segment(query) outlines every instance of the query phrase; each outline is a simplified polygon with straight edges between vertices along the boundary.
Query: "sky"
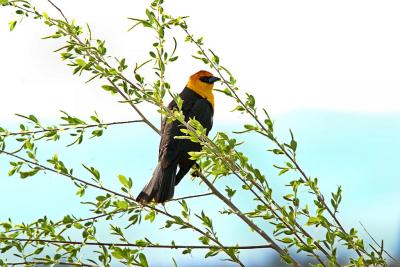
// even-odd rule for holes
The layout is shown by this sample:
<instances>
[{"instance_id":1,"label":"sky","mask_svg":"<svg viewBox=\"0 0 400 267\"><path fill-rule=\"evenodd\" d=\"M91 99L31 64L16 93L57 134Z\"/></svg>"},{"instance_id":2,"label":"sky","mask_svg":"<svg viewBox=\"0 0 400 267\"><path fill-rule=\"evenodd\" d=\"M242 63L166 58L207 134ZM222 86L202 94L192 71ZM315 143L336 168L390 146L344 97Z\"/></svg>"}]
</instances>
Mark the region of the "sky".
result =
<instances>
[{"instance_id":1,"label":"sky","mask_svg":"<svg viewBox=\"0 0 400 267\"><path fill-rule=\"evenodd\" d=\"M267 107L272 113L277 114L308 108L336 111L367 112L400 112L397 102L399 83L400 60L398 26L400 22L397 12L400 4L395 1L376 2L372 1L337 1L333 2L309 1L252 1L245 5L235 1L206 1L201 2L187 1L166 2L166 9L174 15L188 15L191 29L196 36L205 36L205 44L213 49L220 57L222 61L239 79L239 85L256 96L261 105ZM1 41L2 61L0 68L3 78L2 87L6 89L10 100L1 107L1 119L9 119L14 112L12 107L18 106L18 112L30 111L29 102L35 107L35 113L49 115L63 108L85 114L95 109L100 111L113 109L116 117L123 115L125 108L109 102L108 95L93 89L97 85L85 85L79 77L73 77L58 56L49 52L58 47L57 42L39 39L49 34L48 28L28 20L11 33L7 31L8 22L13 16L3 10L0 18L1 36ZM67 15L82 23L90 23L95 36L106 40L110 53L119 57L126 57L128 63L142 60L153 37L142 30L126 33L131 23L126 17L141 17L148 1L116 1L111 5L96 1L71 1L58 3ZM188 76L202 66L189 56L181 56L186 60L178 61L167 74L167 78L178 92L185 85ZM37 1L37 5L50 14L58 15L45 1ZM46 98L51 100L45 105L35 105L31 103ZM191 53L183 44L179 51ZM218 113L225 119L228 113L224 111Z\"/></svg>"},{"instance_id":2,"label":"sky","mask_svg":"<svg viewBox=\"0 0 400 267\"><path fill-rule=\"evenodd\" d=\"M397 134L400 130L399 79L400 67L399 2L395 1L247 1L245 5L238 1L177 1L166 1L166 10L174 15L188 15L191 31L197 36L204 36L205 44L220 56L221 62L233 72L241 89L255 95L259 107L266 107L273 116L283 136L287 136L287 129L291 128L297 134L302 162L313 175L320 177L323 188L329 192L330 187L342 184L348 201L344 203L343 218L348 225L358 226L360 220L379 238L383 238L392 251L399 251L400 211L396 204L400 201L398 193L400 177L396 171L400 165L397 153L400 143ZM15 113L34 114L43 120L52 122L60 115L59 110L65 110L77 116L88 117L96 110L105 122L137 118L128 106L116 103L118 99L99 89L101 82L85 84L83 78L71 75L72 70L52 51L59 47L60 42L40 39L52 32L40 23L26 19L17 25L13 32L8 32L8 23L15 15L0 7L0 63L1 83L0 127L15 128L16 121ZM119 57L126 57L128 64L143 60L153 36L140 29L134 32L126 32L131 23L126 17L142 17L149 1L82 1L55 1L68 17L75 18L78 23L89 23L95 36L105 40L110 54ZM110 131L101 144L94 140L77 149L84 160L103 166L102 170L114 178L117 170L147 177L151 174L156 156L158 137L146 132L149 139L142 143L156 148L144 156L146 162L139 164L129 158L138 158L137 151L133 152L134 139L147 130L137 130L132 137L120 128ZM5 177L5 187L14 188L16 183L22 192L28 192L34 185L37 207L25 212L29 220L51 210L55 217L61 216L54 203L63 203L70 191L58 195L38 181L22 181ZM186 83L187 77L203 66L189 56L194 50L183 43L178 49L181 60L169 67L167 78L177 93ZM229 113L231 106L226 104L221 96L217 94L214 131L238 129L241 122L238 117ZM253 160L263 166L265 160L258 151L258 140L251 136L246 140L249 144L248 152ZM16 215L26 204L17 198L11 189L3 197L14 198L12 214ZM123 160L99 156L99 144L110 153L117 151ZM53 15L58 15L45 1L35 1L38 7ZM40 193L44 192L56 200L50 206L39 208L45 199ZM74 158L74 149L65 152L71 164L79 165L79 160ZM44 145L45 153L49 155L55 151L63 151L62 147ZM188 178L179 193L193 187ZM157 114L144 107L151 114L154 124L158 123ZM77 207L78 199L75 204L64 208L72 211ZM140 179L137 190L147 181ZM242 231L244 240L251 242L258 241L247 238ZM123 145L117 142L122 138L127 138ZM7 173L1 166L2 176ZM265 257L260 254L257 259Z\"/></svg>"}]
</instances>

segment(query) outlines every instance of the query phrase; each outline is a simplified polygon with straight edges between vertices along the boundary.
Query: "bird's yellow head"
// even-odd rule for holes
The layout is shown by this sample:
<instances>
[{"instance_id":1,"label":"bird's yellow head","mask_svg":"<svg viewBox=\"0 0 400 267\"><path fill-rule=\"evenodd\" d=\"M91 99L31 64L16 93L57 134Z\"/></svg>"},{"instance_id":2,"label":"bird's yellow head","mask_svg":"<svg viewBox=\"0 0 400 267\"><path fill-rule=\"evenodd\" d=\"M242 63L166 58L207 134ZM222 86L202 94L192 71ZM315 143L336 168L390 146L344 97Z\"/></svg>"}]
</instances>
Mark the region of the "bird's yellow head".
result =
<instances>
[{"instance_id":1,"label":"bird's yellow head","mask_svg":"<svg viewBox=\"0 0 400 267\"><path fill-rule=\"evenodd\" d=\"M186 86L188 88L205 98L210 102L213 108L214 108L214 97L212 91L214 82L215 82L221 79L220 78L213 76L212 73L202 70L190 76L189 80Z\"/></svg>"}]
</instances>

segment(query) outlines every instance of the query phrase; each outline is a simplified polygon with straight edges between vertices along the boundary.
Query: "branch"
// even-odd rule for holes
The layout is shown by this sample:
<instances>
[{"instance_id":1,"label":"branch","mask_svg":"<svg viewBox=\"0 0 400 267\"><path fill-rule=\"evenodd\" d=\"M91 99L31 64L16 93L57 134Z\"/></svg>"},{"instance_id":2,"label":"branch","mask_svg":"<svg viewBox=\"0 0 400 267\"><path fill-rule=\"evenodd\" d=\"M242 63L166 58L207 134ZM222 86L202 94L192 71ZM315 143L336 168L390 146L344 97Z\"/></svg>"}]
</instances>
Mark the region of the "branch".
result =
<instances>
[{"instance_id":1,"label":"branch","mask_svg":"<svg viewBox=\"0 0 400 267\"><path fill-rule=\"evenodd\" d=\"M160 135L161 133L159 129L147 119L141 111L137 108L135 104L133 104L129 97L125 95L111 79L107 78L107 79L118 92L137 113L147 125L157 133Z\"/></svg>"},{"instance_id":2,"label":"branch","mask_svg":"<svg viewBox=\"0 0 400 267\"><path fill-rule=\"evenodd\" d=\"M213 69L217 72L220 77L222 82L227 86L234 97L241 105L245 110L256 122L265 132L269 132L265 127L260 121L257 115L251 111L243 101L238 95L235 89L231 86L229 82L222 73L220 68L214 64L214 63L209 57L201 45L196 42L185 27L181 27L185 32L188 37L193 41L200 50L204 56L209 62ZM289 153L286 151L285 147L281 145L275 137L271 140L280 148L289 159L296 167L306 181L309 180L307 176L297 163L295 159L291 157ZM347 234L347 233L336 216L331 210L322 197L320 200L321 193L318 191L318 200L322 201L323 205L342 231ZM323 253L329 257L329 254L317 242L313 242ZM310 236L296 221L296 226L299 227L300 231L304 234L309 237ZM353 245L353 248L360 257L362 256L358 248ZM255 183L251 183L254 185L259 186ZM316 258L322 263L318 257ZM262 191L259 187L257 188ZM336 263L337 267L339 265Z\"/></svg>"},{"instance_id":3,"label":"branch","mask_svg":"<svg viewBox=\"0 0 400 267\"><path fill-rule=\"evenodd\" d=\"M171 199L166 202L176 201L188 199L197 198L205 196L213 195L215 193L209 192L211 193L206 193L195 195L188 196L177 198Z\"/></svg>"},{"instance_id":4,"label":"branch","mask_svg":"<svg viewBox=\"0 0 400 267\"><path fill-rule=\"evenodd\" d=\"M102 190L129 200L133 201L137 203L135 199L132 197L124 195L106 188L90 183L78 178L73 176L69 174L62 173L50 168L32 161L23 158L0 149L0 154L4 153L9 156L17 158L23 161L39 167L46 170L50 171L69 178L74 181L78 181L88 186L96 188ZM229 254L220 241L217 239L207 235L205 232L193 225L187 222L184 222L185 226L196 231L204 236L206 236L220 247L229 255ZM150 205L146 204L138 203L144 207L151 209L168 217L175 220L175 216L172 215L165 211L156 208ZM243 263L236 257L232 258L241 266L244 267Z\"/></svg>"},{"instance_id":5,"label":"branch","mask_svg":"<svg viewBox=\"0 0 400 267\"><path fill-rule=\"evenodd\" d=\"M21 157L9 152L2 150L0 150L0 154L3 153L7 155L18 159L35 166L39 167L43 170L45 170L64 176L69 178L74 181L77 181L85 185L102 190L107 192L121 197L127 199L135 201L136 200L132 197L127 196L109 189L80 179L72 175L60 172L55 170L51 168L38 163L32 161Z\"/></svg>"},{"instance_id":6,"label":"branch","mask_svg":"<svg viewBox=\"0 0 400 267\"><path fill-rule=\"evenodd\" d=\"M271 237L270 237L261 229L247 217L228 199L215 188L214 186L203 174L199 173L199 176L202 180L218 198L219 198L228 206L233 210L235 214L239 217L245 222L254 230L259 234L267 241L270 243L270 247L277 251L281 256L283 256L288 255L293 262L294 267L295 266L299 266L299 265L294 259L290 257L290 255L277 244L274 241Z\"/></svg>"},{"instance_id":7,"label":"branch","mask_svg":"<svg viewBox=\"0 0 400 267\"><path fill-rule=\"evenodd\" d=\"M379 244L376 240L367 230L361 222L359 222L362 227L364 230L368 235L374 242L375 244L383 250L388 257L398 264L400 264L400 261L395 258L391 255L384 249L383 248L383 239L382 241L382 245Z\"/></svg>"},{"instance_id":8,"label":"branch","mask_svg":"<svg viewBox=\"0 0 400 267\"><path fill-rule=\"evenodd\" d=\"M137 113L147 125L160 135L160 130L146 118L142 112L136 107L136 105L129 101L131 99L130 98L118 88L114 82L109 78L107 78L107 79L123 98L128 101L130 105ZM89 57L92 56L110 68L110 64L102 58L97 55L96 53L94 54L89 50L85 50L86 53ZM67 24L69 25L68 19L67 18L64 14L61 9L50 0L47 1L61 14ZM137 90L141 90L136 86L124 76L120 73L119 72L118 77L119 77L130 84L131 86ZM74 34L69 33L81 46L85 47L85 45L79 37L78 35Z\"/></svg>"},{"instance_id":9,"label":"branch","mask_svg":"<svg viewBox=\"0 0 400 267\"><path fill-rule=\"evenodd\" d=\"M131 123L144 122L144 120L131 120L129 121L123 121L107 123L92 124L81 126L73 127L69 127L45 129L33 131L10 132L0 133L0 136L5 136L3 137L9 136L22 135L29 134L33 135L39 133L49 132L58 131L65 131L73 129L84 129L96 127L100 127L107 126L116 125L127 124Z\"/></svg>"},{"instance_id":10,"label":"branch","mask_svg":"<svg viewBox=\"0 0 400 267\"><path fill-rule=\"evenodd\" d=\"M8 238L0 237L0 240L10 240L24 242L30 242L30 243L34 242L38 243L41 242L53 244L64 244L75 245L98 246L103 246L126 247L151 248L181 249L205 249L218 248L218 246L194 245L167 245L147 244L143 244L121 243L99 242L70 241L66 241L43 239L39 239L17 238ZM260 245L238 246L223 246L220 248L227 249L238 249L243 250L260 249L271 248L271 245Z\"/></svg>"},{"instance_id":11,"label":"branch","mask_svg":"<svg viewBox=\"0 0 400 267\"><path fill-rule=\"evenodd\" d=\"M77 219L72 222L74 223L64 223L63 220L59 221L55 223L55 226L59 227L68 224L72 224L77 222L94 221L101 218L114 215L125 212L128 212L135 209L131 207L125 210L119 210L121 209L114 210L110 212L105 213L90 217ZM202 194L194 195L178 198L173 199L166 201L169 202L184 200L188 199L199 198L205 196L211 195L214 193L204 193ZM17 232L22 230L24 229L13 229L5 232L3 233L8 233ZM38 227L33 227L29 229L38 229Z\"/></svg>"},{"instance_id":12,"label":"branch","mask_svg":"<svg viewBox=\"0 0 400 267\"><path fill-rule=\"evenodd\" d=\"M65 21L65 22L69 24L69 22L67 18L59 7L54 4L51 0L48 0L48 1L53 7L57 9L60 14L61 14Z\"/></svg>"},{"instance_id":13,"label":"branch","mask_svg":"<svg viewBox=\"0 0 400 267\"><path fill-rule=\"evenodd\" d=\"M261 236L272 244L272 248L276 250L283 256L291 257L286 251L282 249L276 244L275 244L271 238L248 218L240 212L240 210L229 200L223 195L202 175L202 178L204 178L205 182L210 188L220 199L237 213L240 218L244 220L247 224L258 232ZM160 133L160 131L144 117L144 115L130 102L131 105L135 110L143 119L145 123L149 125L154 131ZM115 84L111 79L107 80L118 90L119 94L123 96L125 100L129 100L129 97L124 94ZM91 54L90 50L86 50L89 56L91 55L97 59L101 62L109 66L107 62L96 54ZM117 74L116 76L118 79L120 78L127 82L133 86L135 86L121 74ZM75 39L83 46L85 46L78 36L74 34L70 36ZM48 0L61 14L67 22L66 18L59 8L54 5L50 0ZM218 241L217 239L212 240L222 247L223 247ZM160 108L165 108L162 104L158 104ZM104 188L94 185L98 188L104 190ZM70 178L75 178L69 175L65 175ZM127 197L120 194L118 195L125 198ZM197 230L202 233L200 229L193 229ZM89 185L86 181L83 183ZM296 261L294 264L297 265ZM113 192L114 194L117 192ZM156 210L155 208L152 209Z\"/></svg>"},{"instance_id":14,"label":"branch","mask_svg":"<svg viewBox=\"0 0 400 267\"><path fill-rule=\"evenodd\" d=\"M74 266L93 267L100 267L97 265L87 264L83 263L65 262L61 262L53 261L55 262L43 261L26 261L22 262L18 262L10 263L6 263L8 267L9 266L28 265L32 265L32 264L36 266L40 264L41 265L52 265L56 264L59 265Z\"/></svg>"}]
</instances>

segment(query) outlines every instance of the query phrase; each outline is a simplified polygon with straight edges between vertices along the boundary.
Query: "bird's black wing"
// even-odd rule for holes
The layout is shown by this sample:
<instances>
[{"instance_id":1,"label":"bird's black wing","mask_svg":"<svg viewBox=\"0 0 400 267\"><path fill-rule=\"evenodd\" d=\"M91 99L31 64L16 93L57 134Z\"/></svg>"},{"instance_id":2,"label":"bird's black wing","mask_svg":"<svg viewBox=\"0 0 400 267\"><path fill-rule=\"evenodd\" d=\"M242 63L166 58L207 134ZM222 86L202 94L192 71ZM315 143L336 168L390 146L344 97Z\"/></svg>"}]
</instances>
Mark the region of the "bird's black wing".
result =
<instances>
[{"instance_id":1,"label":"bird's black wing","mask_svg":"<svg viewBox=\"0 0 400 267\"><path fill-rule=\"evenodd\" d=\"M167 119L164 117L162 121L161 128L161 137L159 149L159 161L162 159L164 164L169 164L173 161L178 160L179 153L181 152L182 142L183 140L173 138L176 136L180 136L184 134L180 130L183 126L177 121L167 122ZM185 117L187 120L189 114L193 108L194 104L195 104L199 97L198 95L189 89L185 88L180 94L180 96L183 101L182 110ZM176 102L173 99L169 104L167 108L171 110L178 109Z\"/></svg>"},{"instance_id":2,"label":"bird's black wing","mask_svg":"<svg viewBox=\"0 0 400 267\"><path fill-rule=\"evenodd\" d=\"M201 148L200 144L192 142L188 140L176 139L174 137L183 135L180 129L185 127L177 121L168 122L164 117L162 122L161 131L161 139L159 149L159 160L153 174L152 178L137 197L137 201L147 203L154 199L158 203L164 202L172 197L174 193L174 187L189 170L194 163L189 157L188 151L199 151ZM182 109L186 122L190 118L196 118L203 126L207 128L207 133L211 129L212 123L212 108L210 103L188 88L185 88L180 95L183 101ZM168 107L171 110L177 108L176 102L172 101ZM179 164L179 173L175 172Z\"/></svg>"},{"instance_id":3,"label":"bird's black wing","mask_svg":"<svg viewBox=\"0 0 400 267\"><path fill-rule=\"evenodd\" d=\"M212 127L213 119L213 110L211 105L206 99L200 98L196 100L192 107L185 116L186 120L189 120L189 118L193 118L200 122L203 127L207 129L206 133L208 134ZM181 180L188 172L192 167L195 163L195 161L191 160L188 153L194 151L201 151L201 146L199 143L195 143L185 139L181 141L179 145L180 147L178 163L179 165L179 171L176 176L175 185L177 185Z\"/></svg>"},{"instance_id":4,"label":"bird's black wing","mask_svg":"<svg viewBox=\"0 0 400 267\"><path fill-rule=\"evenodd\" d=\"M188 110L187 114L185 114L186 121L190 120L189 119L189 118L193 118L197 120L203 127L207 129L207 134L208 134L212 127L213 121L213 110L211 105L207 100L203 98L199 98L199 99L195 101L190 110Z\"/></svg>"}]
</instances>

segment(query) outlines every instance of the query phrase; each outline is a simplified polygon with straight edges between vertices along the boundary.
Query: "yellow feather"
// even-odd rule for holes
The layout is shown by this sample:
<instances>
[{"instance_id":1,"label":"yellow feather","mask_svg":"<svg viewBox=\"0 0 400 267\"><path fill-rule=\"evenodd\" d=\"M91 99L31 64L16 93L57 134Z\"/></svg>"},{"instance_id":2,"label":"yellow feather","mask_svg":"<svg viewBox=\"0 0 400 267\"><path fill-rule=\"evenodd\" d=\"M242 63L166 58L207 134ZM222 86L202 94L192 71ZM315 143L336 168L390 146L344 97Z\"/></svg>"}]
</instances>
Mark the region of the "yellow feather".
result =
<instances>
[{"instance_id":1,"label":"yellow feather","mask_svg":"<svg viewBox=\"0 0 400 267\"><path fill-rule=\"evenodd\" d=\"M211 104L213 109L214 109L214 96L212 91L213 89L213 84L209 84L201 81L196 77L191 77L188 82L186 86L186 87L190 89L204 98L208 100Z\"/></svg>"}]
</instances>

